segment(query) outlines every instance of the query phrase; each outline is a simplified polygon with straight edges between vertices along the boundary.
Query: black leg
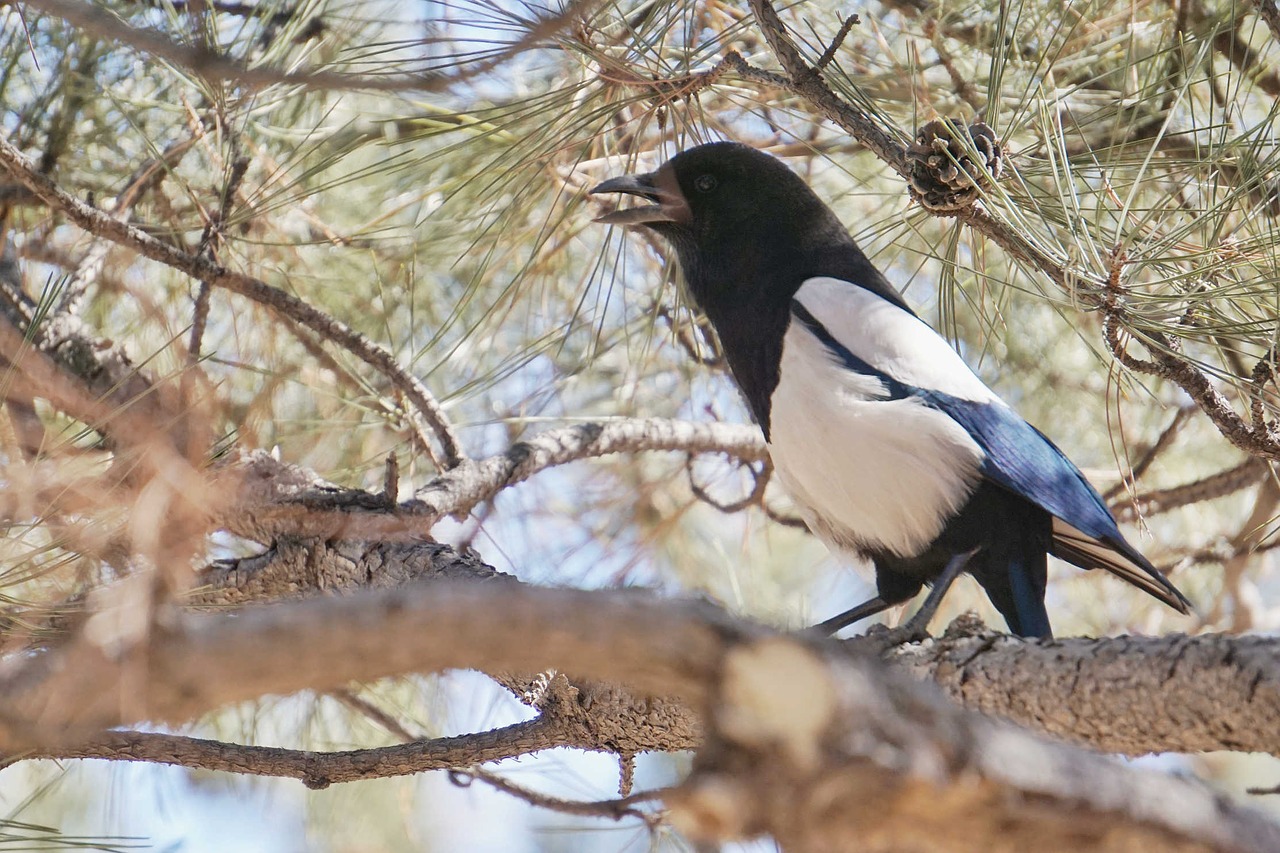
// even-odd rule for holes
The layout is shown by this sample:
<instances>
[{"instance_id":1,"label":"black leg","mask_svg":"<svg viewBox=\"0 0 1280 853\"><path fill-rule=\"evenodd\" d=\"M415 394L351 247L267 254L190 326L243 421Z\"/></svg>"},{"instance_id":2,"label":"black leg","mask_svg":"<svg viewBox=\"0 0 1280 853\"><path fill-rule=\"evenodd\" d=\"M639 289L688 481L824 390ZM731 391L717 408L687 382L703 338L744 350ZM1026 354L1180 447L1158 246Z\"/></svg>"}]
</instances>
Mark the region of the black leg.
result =
<instances>
[{"instance_id":1,"label":"black leg","mask_svg":"<svg viewBox=\"0 0 1280 853\"><path fill-rule=\"evenodd\" d=\"M854 623L878 614L892 605L878 596L862 604L841 613L813 626L807 630L816 635L829 636Z\"/></svg>"},{"instance_id":2,"label":"black leg","mask_svg":"<svg viewBox=\"0 0 1280 853\"><path fill-rule=\"evenodd\" d=\"M927 634L928 623L935 614L949 588L964 570L970 559L981 549L975 548L969 551L953 556L935 580L924 602L905 624L890 632L895 637L895 644L923 639Z\"/></svg>"}]
</instances>

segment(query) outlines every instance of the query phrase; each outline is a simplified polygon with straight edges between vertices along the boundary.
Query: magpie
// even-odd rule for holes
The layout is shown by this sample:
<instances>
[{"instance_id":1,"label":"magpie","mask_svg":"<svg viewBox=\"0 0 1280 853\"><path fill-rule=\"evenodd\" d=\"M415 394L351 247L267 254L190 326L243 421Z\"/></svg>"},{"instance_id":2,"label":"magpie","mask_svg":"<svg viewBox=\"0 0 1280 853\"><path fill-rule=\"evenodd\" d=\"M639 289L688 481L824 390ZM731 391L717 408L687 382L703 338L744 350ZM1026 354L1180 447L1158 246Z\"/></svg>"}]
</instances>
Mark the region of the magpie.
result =
<instances>
[{"instance_id":1,"label":"magpie","mask_svg":"<svg viewBox=\"0 0 1280 853\"><path fill-rule=\"evenodd\" d=\"M835 553L868 559L874 566L878 596L818 626L831 632L913 598L925 584L936 585L935 599L961 570L973 575L1014 634L1031 637L1053 636L1044 602L1048 553L1084 569L1103 568L1180 611L1189 613L1189 601L1125 539L1099 494L1051 440L1020 417L975 375L953 348L918 316L859 248L842 223L798 175L776 158L743 144L719 141L685 150L651 173L612 178L590 192L635 195L647 203L615 210L596 220L603 223L647 228L666 240L677 255L688 293L716 331L729 368L767 442L775 471L811 530Z\"/></svg>"}]
</instances>

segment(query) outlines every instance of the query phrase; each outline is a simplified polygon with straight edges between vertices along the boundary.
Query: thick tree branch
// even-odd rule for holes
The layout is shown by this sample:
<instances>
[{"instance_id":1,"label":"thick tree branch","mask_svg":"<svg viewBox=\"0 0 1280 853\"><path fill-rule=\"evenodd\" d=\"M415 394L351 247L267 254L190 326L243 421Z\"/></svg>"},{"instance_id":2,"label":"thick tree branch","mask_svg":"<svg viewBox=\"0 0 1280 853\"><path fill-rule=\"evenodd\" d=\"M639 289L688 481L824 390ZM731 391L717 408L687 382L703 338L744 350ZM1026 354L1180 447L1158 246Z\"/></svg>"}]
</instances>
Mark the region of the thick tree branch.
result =
<instances>
[{"instance_id":1,"label":"thick tree branch","mask_svg":"<svg viewBox=\"0 0 1280 853\"><path fill-rule=\"evenodd\" d=\"M198 588L187 597L191 604L202 607L274 602L361 589L393 589L422 580L462 580L519 583L513 576L500 573L474 555L461 554L447 545L424 541L380 542L284 538L259 556L215 562L197 573Z\"/></svg>"},{"instance_id":2,"label":"thick tree branch","mask_svg":"<svg viewBox=\"0 0 1280 853\"><path fill-rule=\"evenodd\" d=\"M239 611L234 617L195 614L175 617L173 635L155 639L142 654L120 658L85 637L38 658L10 662L0 681L0 735L7 747L76 740L132 719L181 722L227 703L307 689L323 689L400 674L457 668L538 672L552 665L577 644L580 630L595 631L595 645L605 658L643 660L653 643L667 662L687 661L684 677L664 686L666 676L640 677L626 672L628 684L655 695L673 689L697 707L706 689L704 669L713 658L719 630L738 632L706 606L707 619L691 620L689 614L700 609L672 604L666 617L650 596L637 593L604 594L605 606L600 593L538 589L524 586L442 582L383 592L364 592L351 599L321 598ZM649 620L655 637L628 636L606 622L633 609ZM541 621L558 608L556 620L574 629L543 634L550 624ZM476 618L495 602L499 606L487 620ZM618 669L606 661L601 669L617 676ZM600 675L592 662L582 675ZM506 649L519 636L521 649Z\"/></svg>"},{"instance_id":3,"label":"thick tree branch","mask_svg":"<svg viewBox=\"0 0 1280 853\"><path fill-rule=\"evenodd\" d=\"M1085 743L1102 750L1133 755L1231 749L1280 754L1280 665L1272 662L1280 643L1269 638L1224 636L1142 638L1062 639L1045 646L994 633L974 620L957 620L943 638L889 649L884 659L907 667L915 676L936 681L952 699L966 707L1006 718L1033 729ZM247 602L282 595L297 596L302 588L340 590L358 588L368 577L375 588L416 579L496 580L518 586L516 579L495 572L481 561L435 543L370 547L368 561L357 559L358 543L314 543L277 556L254 558L252 568L214 567L202 576L210 585L199 595L200 602ZM608 715L620 712L605 709L599 694L593 700ZM618 702L626 707L633 700L618 695ZM863 641L854 637L851 649Z\"/></svg>"},{"instance_id":4,"label":"thick tree branch","mask_svg":"<svg viewBox=\"0 0 1280 853\"><path fill-rule=\"evenodd\" d=\"M917 676L934 681L952 698L964 706L1105 751L1136 755L1156 752L1241 751L1280 754L1280 661L1273 638L1226 635L1060 639L1050 643L1031 643L989 631L979 622L958 620L941 640L889 650L885 659L906 667Z\"/></svg>"},{"instance_id":5,"label":"thick tree branch","mask_svg":"<svg viewBox=\"0 0 1280 853\"><path fill-rule=\"evenodd\" d=\"M942 639L888 649L884 659L940 686L948 696L965 707L1103 751L1127 754L1229 750L1280 754L1280 704L1276 700L1280 670L1275 661L1276 642L1261 637L1202 637L1071 639L1041 645L997 634L970 620L958 620ZM658 715L652 702L643 717L628 712L646 700L605 685L564 685L558 701L542 705L542 717L527 723L451 738L419 739L397 746L332 753L239 745L173 735L139 732L108 732L67 748L26 752L20 758L94 758L174 764L194 768L296 778L311 786L466 766L561 747L605 751L697 749L702 732L693 719L671 703ZM845 643L853 651L862 643L857 639ZM1090 684L1106 689L1081 689Z\"/></svg>"},{"instance_id":6,"label":"thick tree branch","mask_svg":"<svg viewBox=\"0 0 1280 853\"><path fill-rule=\"evenodd\" d=\"M1175 717L1201 714L1205 694L1189 681L1144 681L1169 656L1185 653L1175 640L1126 646L1127 654L1117 657L1112 649L1096 652L1107 660L1096 672L1084 660L1095 656L1089 641L1068 641L1085 645L1051 665L1030 644L994 643L975 656L974 645L960 638L958 657L972 657L977 668L965 671L955 698L969 705L1005 715L1032 726L1090 741L1101 727L1105 729L1104 748L1135 753L1239 747L1244 742L1230 732L1251 731L1249 749L1280 753L1280 746L1268 737L1280 727L1257 724L1270 692L1253 687L1245 699L1218 708L1223 727L1218 733L1152 726L1132 708L1158 705ZM193 603L210 605L296 598L324 591L398 587L416 580L435 578L471 579L504 578L475 557L459 554L445 546L400 536L400 541L346 541L321 535L332 531L327 527L311 539L282 538L262 556L214 564L199 575ZM471 477L473 465L498 473L483 480L495 491L514 476L526 477L543 465L589 453L670 447L673 440L682 450L697 446L749 455L762 451L757 431L747 427L656 421L623 421L552 431L549 440L464 467L441 476L446 483ZM254 454L248 464L264 467L241 477L265 498L229 502L250 519L269 516L273 501L305 508L342 503L372 517L391 516L383 496L318 484L313 473L281 463L266 454ZM1058 704L1063 682L1111 684L1088 709L1064 722L1062 716L1042 713ZM1256 680L1265 687L1276 679L1246 667L1247 655L1231 652L1207 671L1205 677L1231 683ZM946 664L917 663L923 673L948 672L955 659L946 656L944 643L932 647ZM991 679L977 676L989 655L998 657ZM469 488L441 487L434 497L475 493ZM1136 681L1116 677L1122 671L1140 674ZM1012 695L1001 691L1005 682L1019 685ZM401 519L400 533L415 529ZM642 736L639 748L656 748ZM435 507L444 512L449 502Z\"/></svg>"},{"instance_id":7,"label":"thick tree branch","mask_svg":"<svg viewBox=\"0 0 1280 853\"><path fill-rule=\"evenodd\" d=\"M1280 845L1280 829L1186 780L1133 770L954 708L932 692L835 643L814 645L732 623L713 609L627 593L589 593L508 585L443 583L238 611L236 617L188 616L174 620L172 633L147 644L146 654L117 660L79 644L6 673L0 686L0 716L10 748L37 735L74 739L134 717L177 722L231 700L441 668L540 669L551 663L589 678L623 680L640 692L682 696L708 723L710 739L688 784L668 799L680 824L697 834L720 838L766 830L798 850L847 848L856 825L876 827L882 850L948 826L957 851L1040 832L1052 850L1056 838L1085 848L1118 832L1162 849L1270 850ZM928 821L903 821L921 796L929 804ZM1074 833L1063 823L1073 815Z\"/></svg>"}]
</instances>

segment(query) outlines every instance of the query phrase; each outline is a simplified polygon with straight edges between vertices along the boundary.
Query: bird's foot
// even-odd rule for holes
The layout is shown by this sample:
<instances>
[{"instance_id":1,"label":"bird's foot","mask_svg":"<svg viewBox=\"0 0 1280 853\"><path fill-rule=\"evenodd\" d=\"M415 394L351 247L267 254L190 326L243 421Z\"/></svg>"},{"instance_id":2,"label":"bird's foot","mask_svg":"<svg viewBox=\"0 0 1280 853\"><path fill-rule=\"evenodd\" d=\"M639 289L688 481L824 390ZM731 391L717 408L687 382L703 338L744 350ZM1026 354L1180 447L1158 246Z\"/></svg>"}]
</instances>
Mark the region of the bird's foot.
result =
<instances>
[{"instance_id":1,"label":"bird's foot","mask_svg":"<svg viewBox=\"0 0 1280 853\"><path fill-rule=\"evenodd\" d=\"M979 549L975 548L969 551L953 556L935 581L920 608L903 624L897 627L876 632L878 644L884 649L915 642L919 642L929 638L928 625L936 613L949 588L964 570L969 561Z\"/></svg>"},{"instance_id":2,"label":"bird's foot","mask_svg":"<svg viewBox=\"0 0 1280 853\"><path fill-rule=\"evenodd\" d=\"M918 620L919 610L908 621L896 627L890 628L881 625L875 626L867 632L866 636L869 640L873 639L882 651L895 647L923 641L930 638L928 630L928 619Z\"/></svg>"}]
</instances>

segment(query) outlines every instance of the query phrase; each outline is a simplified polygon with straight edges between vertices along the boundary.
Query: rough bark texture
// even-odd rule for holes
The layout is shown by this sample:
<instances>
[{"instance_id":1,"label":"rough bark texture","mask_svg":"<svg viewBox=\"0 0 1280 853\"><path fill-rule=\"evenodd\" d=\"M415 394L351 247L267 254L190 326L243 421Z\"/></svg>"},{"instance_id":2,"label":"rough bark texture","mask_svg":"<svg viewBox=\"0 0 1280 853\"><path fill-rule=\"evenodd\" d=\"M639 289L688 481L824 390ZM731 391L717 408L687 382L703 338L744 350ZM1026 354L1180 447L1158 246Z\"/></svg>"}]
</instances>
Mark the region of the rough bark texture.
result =
<instances>
[{"instance_id":1,"label":"rough bark texture","mask_svg":"<svg viewBox=\"0 0 1280 853\"><path fill-rule=\"evenodd\" d=\"M731 654L751 654L751 666L736 670L730 663L710 742L699 752L691 781L671 798L677 822L692 835L710 838L768 832L788 851L1011 851L1115 851L1272 850L1280 841L1276 827L1237 819L1239 808L1191 781L1165 776L1134 775L1130 768L1026 735L996 721L967 713L957 713L934 693L897 680L864 660L827 657L833 726L813 726L820 749L782 721L811 717L815 687L768 702L745 703L754 713L747 722L724 716L743 713L739 694L751 692L733 684L735 677L750 678L761 691L817 679L816 673L797 676L808 665L791 655L770 654L774 661L760 660L763 641L735 648ZM1128 814L1133 821L1115 821L1116 812Z\"/></svg>"},{"instance_id":2,"label":"rough bark texture","mask_svg":"<svg viewBox=\"0 0 1280 853\"><path fill-rule=\"evenodd\" d=\"M961 618L941 638L889 649L884 657L921 678L935 681L953 700L970 708L1109 752L1138 755L1156 752L1192 752L1230 749L1280 754L1280 643L1275 638L1225 635L1059 639L1041 644L995 633L976 619ZM518 581L495 571L474 555L462 555L436 542L398 545L312 542L278 547L262 557L209 567L203 574L199 603L267 601L298 596L315 589L393 588L409 580L434 578ZM506 682L518 695L529 677L510 677ZM614 704L629 707L634 697L620 690ZM846 642L852 649L864 644L859 637Z\"/></svg>"},{"instance_id":3,"label":"rough bark texture","mask_svg":"<svg viewBox=\"0 0 1280 853\"><path fill-rule=\"evenodd\" d=\"M177 765L242 774L295 778L312 788L323 788L331 784L461 767L536 752L552 745L570 745L555 725L539 719L481 733L411 742L388 747L329 752L321 752L234 744L212 740L148 732L114 731L99 734L93 741L54 751L30 751L21 758L97 758Z\"/></svg>"},{"instance_id":4,"label":"rough bark texture","mask_svg":"<svg viewBox=\"0 0 1280 853\"><path fill-rule=\"evenodd\" d=\"M995 634L970 622L939 640L892 650L886 658L939 685L962 705L1109 752L1139 755L1149 752L1231 750L1280 754L1280 659L1275 638L1223 635L1062 639L1041 644Z\"/></svg>"},{"instance_id":5,"label":"rough bark texture","mask_svg":"<svg viewBox=\"0 0 1280 853\"><path fill-rule=\"evenodd\" d=\"M360 588L392 589L417 580L464 579L479 581L496 579L516 584L516 578L497 571L473 554L462 554L447 545L431 542L385 542L282 539L261 555L244 559L223 561L207 566L197 574L198 587L189 598L192 604L205 606L273 602L311 596L321 592L336 592Z\"/></svg>"},{"instance_id":6,"label":"rough bark texture","mask_svg":"<svg viewBox=\"0 0 1280 853\"><path fill-rule=\"evenodd\" d=\"M669 799L676 821L696 835L717 839L769 831L791 850L928 849L941 838L951 850L1051 849L1280 850L1280 827L1186 779L1142 772L955 707L929 685L913 682L881 662L831 641L819 644L734 623L714 609L632 593L537 589L521 585L450 581L243 609L233 615L190 615L175 619L167 635L151 637L144 654L110 655L84 641L6 672L0 682L0 718L7 747L71 738L135 720L182 721L226 702L282 691L335 688L356 680L450 668L537 670L552 664L590 679L625 682L639 693L680 696L706 721L708 740L690 780Z\"/></svg>"}]
</instances>

